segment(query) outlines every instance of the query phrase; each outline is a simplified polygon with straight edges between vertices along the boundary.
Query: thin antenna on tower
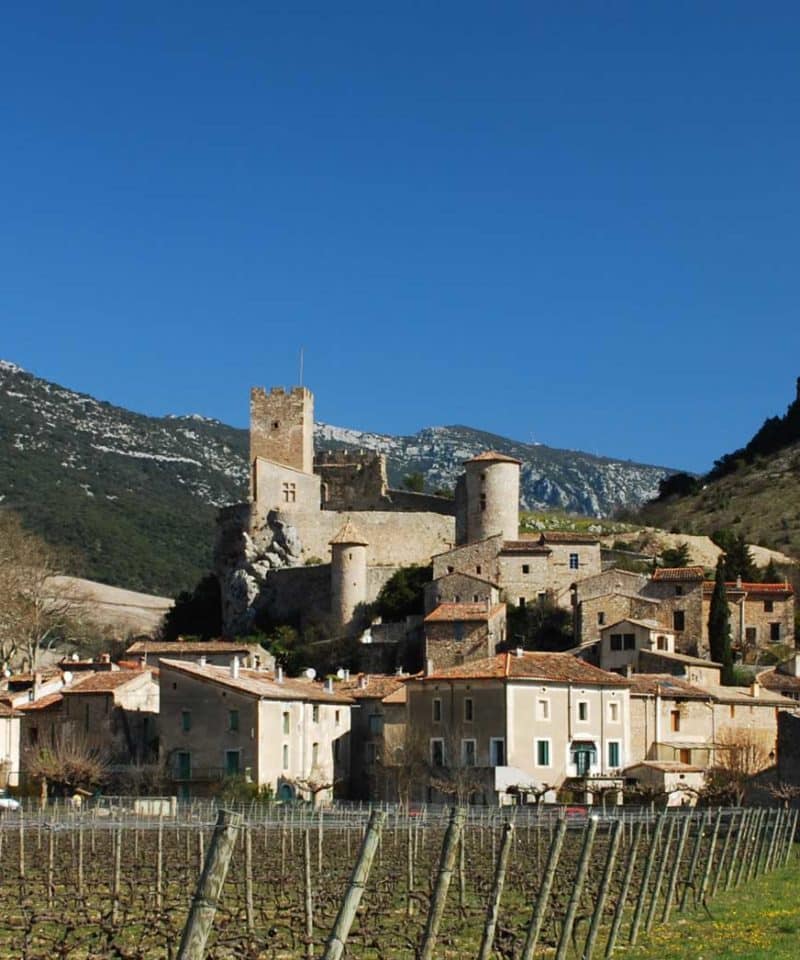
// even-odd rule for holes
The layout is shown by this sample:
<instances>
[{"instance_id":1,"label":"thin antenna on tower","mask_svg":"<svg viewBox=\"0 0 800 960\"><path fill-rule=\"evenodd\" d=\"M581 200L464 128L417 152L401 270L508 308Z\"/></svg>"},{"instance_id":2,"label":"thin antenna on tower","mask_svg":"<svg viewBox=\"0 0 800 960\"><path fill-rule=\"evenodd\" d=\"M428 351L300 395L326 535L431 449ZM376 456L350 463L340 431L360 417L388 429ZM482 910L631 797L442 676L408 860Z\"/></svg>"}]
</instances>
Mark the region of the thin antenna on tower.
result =
<instances>
[{"instance_id":1,"label":"thin antenna on tower","mask_svg":"<svg viewBox=\"0 0 800 960\"><path fill-rule=\"evenodd\" d=\"M304 365L304 347L301 346L300 350L299 363L299 385L303 387Z\"/></svg>"}]
</instances>

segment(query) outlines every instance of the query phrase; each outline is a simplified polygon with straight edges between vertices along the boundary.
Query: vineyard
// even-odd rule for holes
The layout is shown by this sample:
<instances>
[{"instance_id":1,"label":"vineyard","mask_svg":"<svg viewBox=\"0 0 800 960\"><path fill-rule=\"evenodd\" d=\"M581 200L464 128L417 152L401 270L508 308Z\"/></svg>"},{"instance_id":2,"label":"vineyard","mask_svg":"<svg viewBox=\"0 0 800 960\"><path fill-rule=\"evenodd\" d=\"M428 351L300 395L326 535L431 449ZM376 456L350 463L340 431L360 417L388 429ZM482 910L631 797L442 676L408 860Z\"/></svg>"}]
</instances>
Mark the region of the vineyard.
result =
<instances>
[{"instance_id":1,"label":"vineyard","mask_svg":"<svg viewBox=\"0 0 800 960\"><path fill-rule=\"evenodd\" d=\"M596 958L618 953L690 905L712 909L714 896L789 862L798 815L794 811L762 808L658 811L624 808L594 815L554 808L379 810L335 807L318 813L304 808L256 806L239 811L229 828L232 849L208 947L209 958L307 958L331 956L332 930L343 930L347 957L389 960L443 958ZM170 816L136 816L126 807L77 811L61 808L8 812L0 816L0 958L112 958L146 960L177 957L182 932L215 831L216 810L195 803ZM348 893L359 905L343 928L339 910Z\"/></svg>"}]
</instances>

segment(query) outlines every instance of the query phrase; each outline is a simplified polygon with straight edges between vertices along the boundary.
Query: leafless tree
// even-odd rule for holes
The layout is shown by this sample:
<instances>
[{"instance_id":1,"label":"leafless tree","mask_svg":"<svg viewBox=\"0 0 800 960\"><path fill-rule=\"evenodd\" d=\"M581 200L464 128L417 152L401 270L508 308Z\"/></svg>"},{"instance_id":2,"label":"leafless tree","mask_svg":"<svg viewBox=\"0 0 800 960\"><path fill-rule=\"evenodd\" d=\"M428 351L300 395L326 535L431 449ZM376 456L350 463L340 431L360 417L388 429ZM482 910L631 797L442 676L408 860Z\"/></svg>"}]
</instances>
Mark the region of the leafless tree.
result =
<instances>
[{"instance_id":1,"label":"leafless tree","mask_svg":"<svg viewBox=\"0 0 800 960\"><path fill-rule=\"evenodd\" d=\"M54 728L50 742L30 749L25 761L26 771L31 778L53 787L61 794L73 792L77 789L92 790L108 780L110 761L108 750L102 745L94 742L67 724Z\"/></svg>"},{"instance_id":2,"label":"leafless tree","mask_svg":"<svg viewBox=\"0 0 800 960\"><path fill-rule=\"evenodd\" d=\"M771 797L778 802L785 808L788 808L792 801L800 799L800 785L792 784L779 780L768 785L767 790Z\"/></svg>"},{"instance_id":3,"label":"leafless tree","mask_svg":"<svg viewBox=\"0 0 800 960\"><path fill-rule=\"evenodd\" d=\"M36 669L41 650L64 635L77 632L84 609L82 598L78 591L67 582L54 580L64 573L64 558L40 538L24 528L18 517L6 511L0 511L0 664L18 666L24 661L30 670Z\"/></svg>"}]
</instances>

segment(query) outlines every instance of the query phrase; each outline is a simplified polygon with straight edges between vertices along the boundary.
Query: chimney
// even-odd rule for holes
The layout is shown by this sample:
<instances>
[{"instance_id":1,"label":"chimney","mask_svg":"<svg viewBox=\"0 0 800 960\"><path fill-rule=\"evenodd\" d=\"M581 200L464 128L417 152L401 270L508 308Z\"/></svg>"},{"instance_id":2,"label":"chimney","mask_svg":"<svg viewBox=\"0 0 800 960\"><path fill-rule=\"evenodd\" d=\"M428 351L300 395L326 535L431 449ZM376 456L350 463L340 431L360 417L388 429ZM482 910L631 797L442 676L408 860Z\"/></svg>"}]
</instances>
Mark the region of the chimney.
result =
<instances>
[{"instance_id":1,"label":"chimney","mask_svg":"<svg viewBox=\"0 0 800 960\"><path fill-rule=\"evenodd\" d=\"M147 662L146 657L147 656L141 656L137 659L139 659L139 666L141 670L145 670Z\"/></svg>"},{"instance_id":2,"label":"chimney","mask_svg":"<svg viewBox=\"0 0 800 960\"><path fill-rule=\"evenodd\" d=\"M326 677L324 684L324 692L333 694L334 690L333 685L333 681L332 677Z\"/></svg>"},{"instance_id":3,"label":"chimney","mask_svg":"<svg viewBox=\"0 0 800 960\"><path fill-rule=\"evenodd\" d=\"M32 699L35 700L39 698L43 679L41 671L35 671L33 675Z\"/></svg>"},{"instance_id":4,"label":"chimney","mask_svg":"<svg viewBox=\"0 0 800 960\"><path fill-rule=\"evenodd\" d=\"M358 680L358 687L363 690L367 688L369 679L368 674L360 674Z\"/></svg>"},{"instance_id":5,"label":"chimney","mask_svg":"<svg viewBox=\"0 0 800 960\"><path fill-rule=\"evenodd\" d=\"M515 656L520 659L523 655L523 651L524 652L522 647L516 647L515 650Z\"/></svg>"},{"instance_id":6,"label":"chimney","mask_svg":"<svg viewBox=\"0 0 800 960\"><path fill-rule=\"evenodd\" d=\"M434 665L432 659L428 658L426 661L426 667L425 671L426 675L431 675L434 671Z\"/></svg>"},{"instance_id":7,"label":"chimney","mask_svg":"<svg viewBox=\"0 0 800 960\"><path fill-rule=\"evenodd\" d=\"M234 679L238 679L240 672L240 664L238 656L233 656L230 665L230 676Z\"/></svg>"},{"instance_id":8,"label":"chimney","mask_svg":"<svg viewBox=\"0 0 800 960\"><path fill-rule=\"evenodd\" d=\"M736 588L740 590L742 589L742 579L741 574L738 574L736 580Z\"/></svg>"},{"instance_id":9,"label":"chimney","mask_svg":"<svg viewBox=\"0 0 800 960\"><path fill-rule=\"evenodd\" d=\"M395 676L400 677L404 675L404 671L402 666L397 666L395 672Z\"/></svg>"},{"instance_id":10,"label":"chimney","mask_svg":"<svg viewBox=\"0 0 800 960\"><path fill-rule=\"evenodd\" d=\"M100 662L104 664L109 664L111 660L110 653L102 653L100 656Z\"/></svg>"},{"instance_id":11,"label":"chimney","mask_svg":"<svg viewBox=\"0 0 800 960\"><path fill-rule=\"evenodd\" d=\"M204 654L199 657L199 659L198 663L201 668L205 668L205 667L207 663L207 659L205 654Z\"/></svg>"},{"instance_id":12,"label":"chimney","mask_svg":"<svg viewBox=\"0 0 800 960\"><path fill-rule=\"evenodd\" d=\"M754 680L751 685L750 691L752 698L758 698L760 695L760 685L757 680Z\"/></svg>"},{"instance_id":13,"label":"chimney","mask_svg":"<svg viewBox=\"0 0 800 960\"><path fill-rule=\"evenodd\" d=\"M259 670L261 663L261 657L257 654L253 654L253 665L255 670Z\"/></svg>"},{"instance_id":14,"label":"chimney","mask_svg":"<svg viewBox=\"0 0 800 960\"><path fill-rule=\"evenodd\" d=\"M350 678L350 672L349 668L345 668L344 671L344 680L349 682Z\"/></svg>"},{"instance_id":15,"label":"chimney","mask_svg":"<svg viewBox=\"0 0 800 960\"><path fill-rule=\"evenodd\" d=\"M284 672L282 666L277 666L276 673L276 683L282 684L284 680Z\"/></svg>"}]
</instances>

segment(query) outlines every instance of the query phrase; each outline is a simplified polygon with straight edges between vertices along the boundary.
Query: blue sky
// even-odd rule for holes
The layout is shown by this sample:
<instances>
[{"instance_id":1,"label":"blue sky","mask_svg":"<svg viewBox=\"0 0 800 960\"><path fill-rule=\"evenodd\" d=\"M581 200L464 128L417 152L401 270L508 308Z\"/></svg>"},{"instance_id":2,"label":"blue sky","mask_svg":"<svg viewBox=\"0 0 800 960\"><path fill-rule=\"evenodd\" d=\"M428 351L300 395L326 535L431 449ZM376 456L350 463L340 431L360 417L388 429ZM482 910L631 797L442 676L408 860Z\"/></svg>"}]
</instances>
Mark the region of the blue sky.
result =
<instances>
[{"instance_id":1,"label":"blue sky","mask_svg":"<svg viewBox=\"0 0 800 960\"><path fill-rule=\"evenodd\" d=\"M198 412L245 426L249 385L295 382L301 345L320 420L375 431L411 432L430 424L463 423L528 440L698 470L748 438L766 415L785 410L800 370L800 189L800 8L791 3L284 3L76 3L5 5L0 33L0 223L0 355L42 376L145 413Z\"/></svg>"}]
</instances>

